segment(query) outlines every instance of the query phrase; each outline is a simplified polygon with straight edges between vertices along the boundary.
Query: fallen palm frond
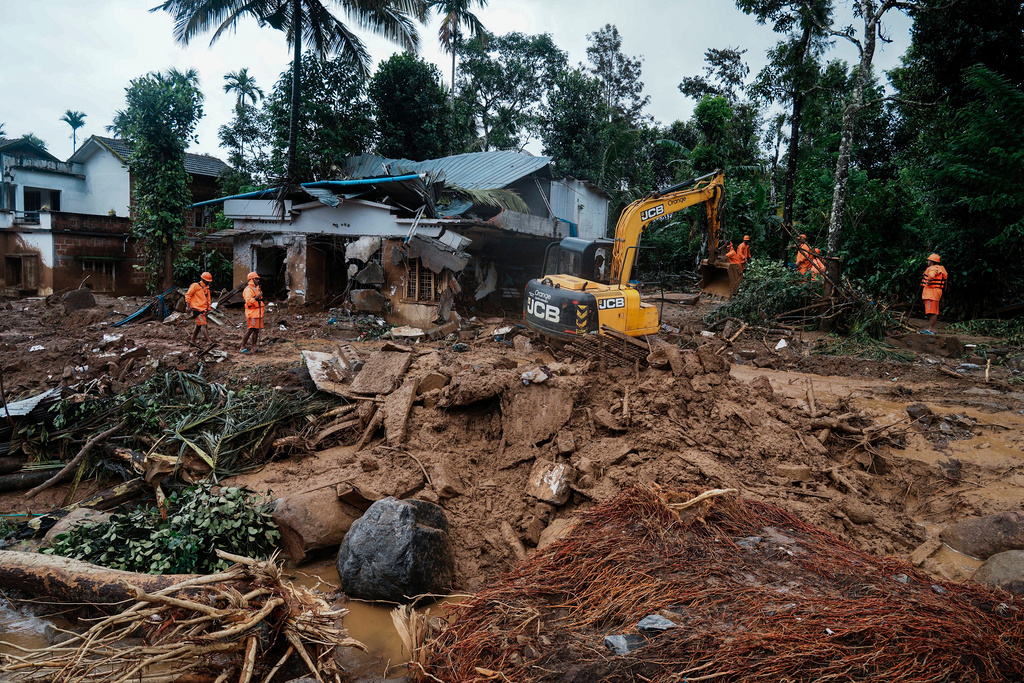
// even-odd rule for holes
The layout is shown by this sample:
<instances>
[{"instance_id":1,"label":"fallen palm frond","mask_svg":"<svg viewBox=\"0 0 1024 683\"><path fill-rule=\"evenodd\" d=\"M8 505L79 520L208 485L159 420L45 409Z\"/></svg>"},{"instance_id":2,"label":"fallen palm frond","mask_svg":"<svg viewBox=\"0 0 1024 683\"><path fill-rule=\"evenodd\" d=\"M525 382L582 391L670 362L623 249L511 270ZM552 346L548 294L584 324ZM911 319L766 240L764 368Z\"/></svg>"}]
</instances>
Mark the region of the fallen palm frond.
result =
<instances>
[{"instance_id":1,"label":"fallen palm frond","mask_svg":"<svg viewBox=\"0 0 1024 683\"><path fill-rule=\"evenodd\" d=\"M452 192L457 196L475 204L524 213L529 213L529 208L523 199L515 191L504 189L472 189L449 185L445 189Z\"/></svg>"},{"instance_id":2,"label":"fallen palm frond","mask_svg":"<svg viewBox=\"0 0 1024 683\"><path fill-rule=\"evenodd\" d=\"M4 681L63 683L93 681L114 682L143 681L147 683L180 681L186 673L191 681L268 680L293 657L297 657L316 680L341 682L343 676L333 656L335 647L354 647L365 650L365 645L347 636L347 631L338 624L348 610L335 609L306 589L283 580L279 565L221 553L223 559L237 563L225 572L191 579L151 594L135 589L136 603L123 612L98 621L84 633L69 632L65 641L36 651L9 644L16 652L0 655L0 672Z\"/></svg>"},{"instance_id":3,"label":"fallen palm frond","mask_svg":"<svg viewBox=\"0 0 1024 683\"><path fill-rule=\"evenodd\" d=\"M839 337L835 335L831 335L815 343L811 350L811 354L826 355L836 355L851 356L856 358L880 361L891 361L903 363L913 362L916 358L915 354L911 352L900 350L890 344L867 336L853 337Z\"/></svg>"},{"instance_id":4,"label":"fallen palm frond","mask_svg":"<svg viewBox=\"0 0 1024 683\"><path fill-rule=\"evenodd\" d=\"M427 615L416 611L412 606L402 606L391 611L391 619L408 656L406 664L413 671L422 672L427 662L427 650L426 646L427 632Z\"/></svg>"},{"instance_id":5,"label":"fallen palm frond","mask_svg":"<svg viewBox=\"0 0 1024 683\"><path fill-rule=\"evenodd\" d=\"M474 597L453 607L451 625L431 642L426 675L441 681L641 681L676 683L686 680L743 681L969 681L991 683L1024 679L1024 613L1019 599L975 585L939 580L898 559L873 556L775 506L722 494L676 512L673 503L692 500L698 491L670 492L636 487L590 510L566 538L547 547ZM612 654L607 635L629 644L628 654ZM638 622L649 616L656 625L642 632Z\"/></svg>"}]
</instances>

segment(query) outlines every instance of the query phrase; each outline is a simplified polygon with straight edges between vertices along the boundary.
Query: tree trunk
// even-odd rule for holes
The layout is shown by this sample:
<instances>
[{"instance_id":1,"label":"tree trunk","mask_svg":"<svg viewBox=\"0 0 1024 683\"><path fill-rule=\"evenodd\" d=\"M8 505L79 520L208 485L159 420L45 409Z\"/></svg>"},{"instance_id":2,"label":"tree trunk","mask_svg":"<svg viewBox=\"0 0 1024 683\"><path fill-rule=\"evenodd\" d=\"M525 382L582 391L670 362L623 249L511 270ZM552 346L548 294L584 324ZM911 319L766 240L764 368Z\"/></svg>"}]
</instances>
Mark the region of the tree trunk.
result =
<instances>
[{"instance_id":1,"label":"tree trunk","mask_svg":"<svg viewBox=\"0 0 1024 683\"><path fill-rule=\"evenodd\" d=\"M793 89L792 96L791 131L788 152L783 212L783 223L788 229L793 230L793 208L795 200L795 178L798 166L799 140L802 111L805 95L803 89L798 82L798 74L802 67L812 32L812 23L808 21L801 36L795 56ZM782 256L785 261L785 240L783 240L782 251Z\"/></svg>"},{"instance_id":2,"label":"tree trunk","mask_svg":"<svg viewBox=\"0 0 1024 683\"><path fill-rule=\"evenodd\" d=\"M52 470L35 470L33 471L17 472L0 476L0 492L7 492L31 488L44 482L52 476Z\"/></svg>"},{"instance_id":3,"label":"tree trunk","mask_svg":"<svg viewBox=\"0 0 1024 683\"><path fill-rule=\"evenodd\" d=\"M877 27L880 16L874 9L874 3L869 0L861 0L860 4L864 23L864 35L861 56L850 99L844 111L840 144L835 172L833 201L829 222L828 245L828 256L835 257L842 243L842 218L845 211L849 174L850 158L853 142L853 133L857 117L863 106L863 95L871 68L876 42Z\"/></svg>"},{"instance_id":4,"label":"tree trunk","mask_svg":"<svg viewBox=\"0 0 1024 683\"><path fill-rule=\"evenodd\" d=\"M286 168L286 182L291 185L296 179L296 152L298 132L298 120L300 104L301 58L301 32L302 28L301 15L301 0L292 0L293 22L292 28L294 45L292 71L292 87L288 150Z\"/></svg>"},{"instance_id":5,"label":"tree trunk","mask_svg":"<svg viewBox=\"0 0 1024 683\"><path fill-rule=\"evenodd\" d=\"M164 270L163 274L162 291L165 291L173 286L173 271L174 249L174 240L167 240L164 246L164 254L163 258L164 264L163 268Z\"/></svg>"},{"instance_id":6,"label":"tree trunk","mask_svg":"<svg viewBox=\"0 0 1024 683\"><path fill-rule=\"evenodd\" d=\"M197 575L153 575L119 571L64 557L34 553L0 550L0 585L4 585L4 590L18 590L28 595L61 602L92 603L113 603L134 600L134 586L148 593L152 593L189 579L197 578Z\"/></svg>"}]
</instances>

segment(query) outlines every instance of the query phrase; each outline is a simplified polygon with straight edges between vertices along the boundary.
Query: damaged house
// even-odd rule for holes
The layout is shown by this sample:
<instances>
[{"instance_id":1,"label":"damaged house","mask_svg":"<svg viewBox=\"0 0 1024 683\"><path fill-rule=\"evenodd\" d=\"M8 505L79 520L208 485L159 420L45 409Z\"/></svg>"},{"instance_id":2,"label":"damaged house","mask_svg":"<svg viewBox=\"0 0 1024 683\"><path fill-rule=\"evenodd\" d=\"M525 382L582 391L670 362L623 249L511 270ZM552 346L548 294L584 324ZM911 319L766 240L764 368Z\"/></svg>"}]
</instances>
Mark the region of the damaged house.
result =
<instances>
[{"instance_id":1,"label":"damaged house","mask_svg":"<svg viewBox=\"0 0 1024 683\"><path fill-rule=\"evenodd\" d=\"M145 274L134 266L144 263L131 236L131 174L126 163L131 151L123 140L91 135L67 161L62 161L28 139L0 140L0 291L10 295L47 295L84 284L98 293L118 295L145 295ZM218 196L218 176L229 167L224 162L208 155L186 154L185 167L192 179L189 188L197 201ZM187 231L192 238L204 231L208 213L200 209L187 215Z\"/></svg>"},{"instance_id":2,"label":"damaged house","mask_svg":"<svg viewBox=\"0 0 1024 683\"><path fill-rule=\"evenodd\" d=\"M368 155L349 158L342 169L346 179L305 183L282 203L275 200L276 189L223 198L225 216L234 220L234 228L214 235L233 244L235 279L240 282L251 269L261 274L264 292L300 304L348 305L359 311L377 314L393 324L424 328L449 321L455 297L516 309L524 282L538 274L548 243L572 236L590 239L605 236L610 198L596 186L576 179L552 177L551 159L507 151L463 154L419 162Z\"/></svg>"}]
</instances>

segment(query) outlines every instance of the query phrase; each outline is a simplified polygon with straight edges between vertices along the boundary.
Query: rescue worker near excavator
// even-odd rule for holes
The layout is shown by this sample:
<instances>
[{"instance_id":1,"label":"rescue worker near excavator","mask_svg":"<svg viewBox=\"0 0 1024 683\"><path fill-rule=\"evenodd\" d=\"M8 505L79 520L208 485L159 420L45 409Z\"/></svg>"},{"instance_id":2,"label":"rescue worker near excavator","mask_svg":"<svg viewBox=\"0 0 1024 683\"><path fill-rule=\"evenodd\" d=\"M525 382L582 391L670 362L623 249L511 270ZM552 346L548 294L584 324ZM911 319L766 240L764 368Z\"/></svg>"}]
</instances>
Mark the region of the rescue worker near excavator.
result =
<instances>
[{"instance_id":1,"label":"rescue worker near excavator","mask_svg":"<svg viewBox=\"0 0 1024 683\"><path fill-rule=\"evenodd\" d=\"M925 307L925 312L929 322L929 328L921 332L924 334L935 334L939 308L939 303L948 280L947 270L940 263L940 257L936 252L928 256L928 266L923 274L922 283L922 297Z\"/></svg>"},{"instance_id":2,"label":"rescue worker near excavator","mask_svg":"<svg viewBox=\"0 0 1024 683\"><path fill-rule=\"evenodd\" d=\"M740 254L734 247L732 242L728 242L728 250L726 254L726 257L730 264L734 264L738 265L743 266L743 260Z\"/></svg>"},{"instance_id":3,"label":"rescue worker near excavator","mask_svg":"<svg viewBox=\"0 0 1024 683\"><path fill-rule=\"evenodd\" d=\"M736 251L742 261L742 265L744 269L748 262L751 260L752 256L750 247L751 239L750 235L744 235L743 240Z\"/></svg>"},{"instance_id":4,"label":"rescue worker near excavator","mask_svg":"<svg viewBox=\"0 0 1024 683\"><path fill-rule=\"evenodd\" d=\"M208 272L202 272L199 282L193 283L189 288L185 296L186 307L190 311L195 323L189 343L192 346L197 346L196 341L199 332L201 329L207 343L213 345L208 332L207 315L212 308L211 301L211 292L212 274Z\"/></svg>"},{"instance_id":5,"label":"rescue worker near excavator","mask_svg":"<svg viewBox=\"0 0 1024 683\"><path fill-rule=\"evenodd\" d=\"M255 272L250 272L247 277L248 284L243 293L247 328L242 340L240 353L258 353L259 332L264 326L265 305L261 288L259 275ZM247 345L251 338L251 348Z\"/></svg>"}]
</instances>

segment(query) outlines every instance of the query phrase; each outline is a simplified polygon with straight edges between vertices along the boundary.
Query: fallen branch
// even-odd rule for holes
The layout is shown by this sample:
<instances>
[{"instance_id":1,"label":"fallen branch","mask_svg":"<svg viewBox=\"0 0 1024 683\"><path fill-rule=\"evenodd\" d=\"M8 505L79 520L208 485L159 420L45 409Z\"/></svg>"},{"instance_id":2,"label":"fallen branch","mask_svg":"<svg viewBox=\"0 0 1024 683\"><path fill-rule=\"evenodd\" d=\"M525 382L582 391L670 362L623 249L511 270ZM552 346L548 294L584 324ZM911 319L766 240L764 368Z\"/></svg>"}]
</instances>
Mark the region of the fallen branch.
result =
<instances>
[{"instance_id":1,"label":"fallen branch","mask_svg":"<svg viewBox=\"0 0 1024 683\"><path fill-rule=\"evenodd\" d=\"M95 446L121 430L125 425L127 421L122 420L113 427L91 438L71 461L55 475L43 483L27 492L24 497L31 499L43 491L64 480L78 465Z\"/></svg>"}]
</instances>

